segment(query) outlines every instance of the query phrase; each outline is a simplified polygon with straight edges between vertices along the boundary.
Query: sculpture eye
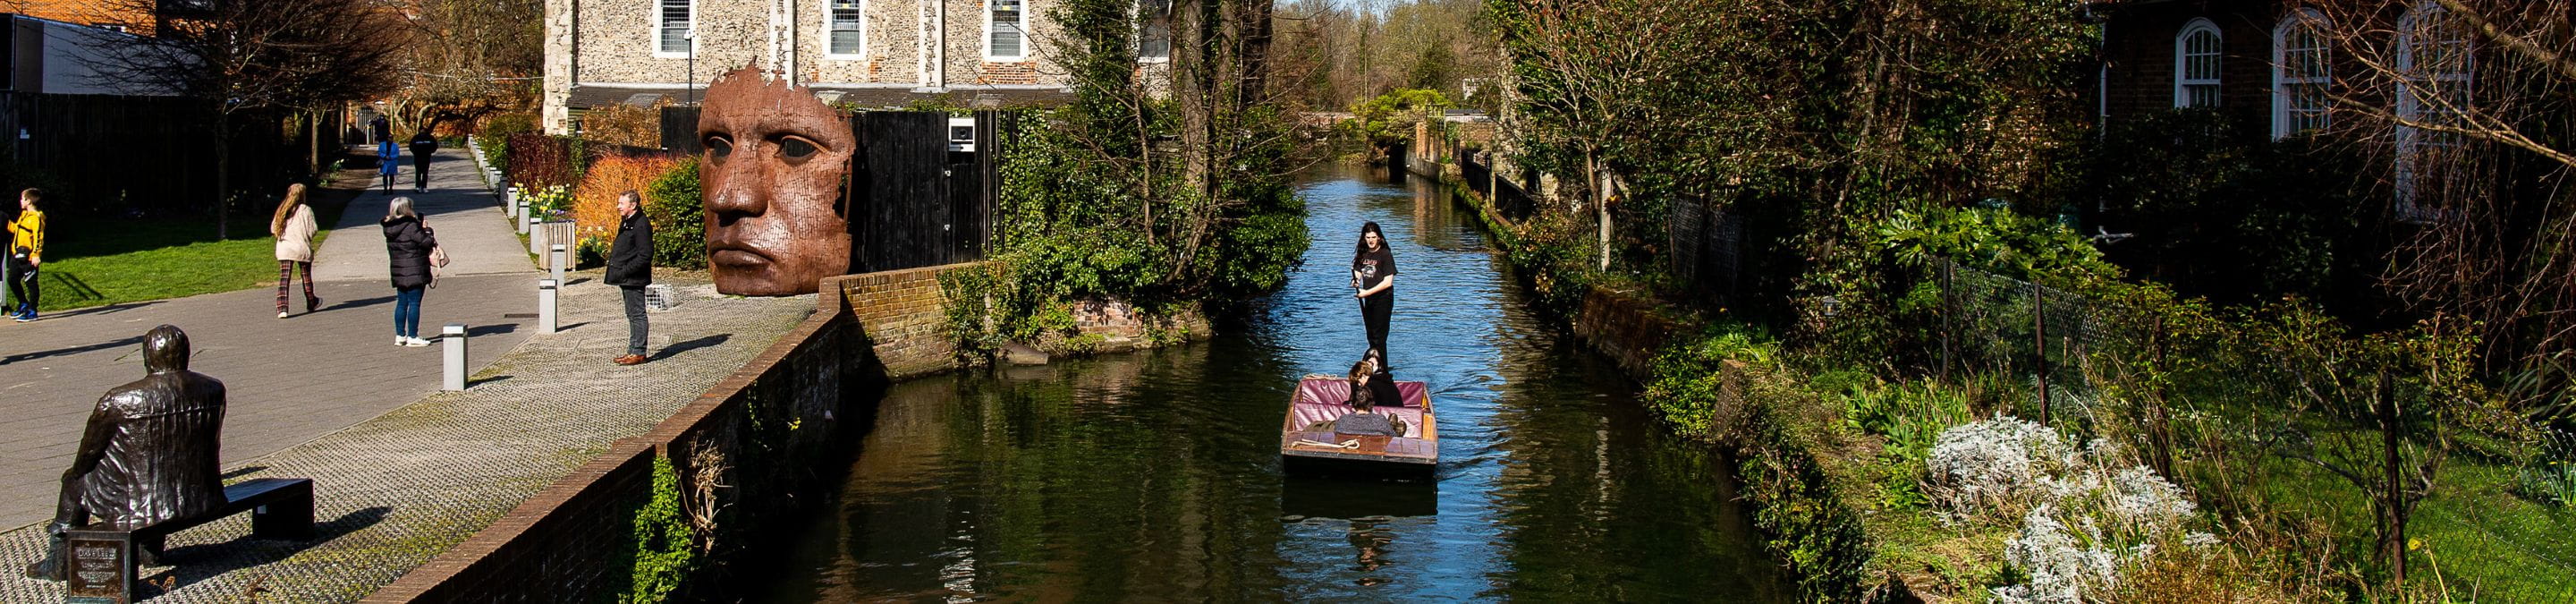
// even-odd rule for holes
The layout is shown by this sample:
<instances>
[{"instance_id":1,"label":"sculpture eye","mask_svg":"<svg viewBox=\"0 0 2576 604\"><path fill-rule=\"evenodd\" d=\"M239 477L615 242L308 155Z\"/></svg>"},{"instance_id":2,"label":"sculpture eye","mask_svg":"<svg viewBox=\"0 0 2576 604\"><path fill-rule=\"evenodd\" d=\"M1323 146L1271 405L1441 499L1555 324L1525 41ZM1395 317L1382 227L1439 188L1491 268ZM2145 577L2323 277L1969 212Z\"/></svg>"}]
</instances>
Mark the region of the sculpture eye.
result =
<instances>
[{"instance_id":1,"label":"sculpture eye","mask_svg":"<svg viewBox=\"0 0 2576 604\"><path fill-rule=\"evenodd\" d=\"M715 161L721 161L729 157L732 150L732 143L722 136L709 136L704 143L707 152L710 158Z\"/></svg>"},{"instance_id":2,"label":"sculpture eye","mask_svg":"<svg viewBox=\"0 0 2576 604\"><path fill-rule=\"evenodd\" d=\"M819 147L809 140L800 137L789 136L780 138L778 144L780 157L793 161L801 161L809 158L819 152Z\"/></svg>"}]
</instances>

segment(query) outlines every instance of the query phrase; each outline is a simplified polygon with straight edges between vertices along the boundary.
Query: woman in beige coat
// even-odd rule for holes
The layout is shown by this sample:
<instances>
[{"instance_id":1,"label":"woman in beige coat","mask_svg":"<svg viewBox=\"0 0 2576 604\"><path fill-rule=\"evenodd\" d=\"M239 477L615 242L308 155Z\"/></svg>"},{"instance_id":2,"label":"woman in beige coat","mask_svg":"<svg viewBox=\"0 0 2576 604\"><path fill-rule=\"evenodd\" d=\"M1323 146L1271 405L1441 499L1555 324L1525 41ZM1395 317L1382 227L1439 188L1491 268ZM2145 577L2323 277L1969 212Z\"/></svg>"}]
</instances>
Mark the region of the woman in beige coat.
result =
<instances>
[{"instance_id":1,"label":"woman in beige coat","mask_svg":"<svg viewBox=\"0 0 2576 604\"><path fill-rule=\"evenodd\" d=\"M304 201L306 194L305 184L291 184L272 218L271 233L276 238L275 254L280 270L280 280L275 301L279 319L288 316L289 285L294 272L300 269L303 275L306 312L314 312L322 302L314 293L311 264L314 257L311 242L318 229L314 212Z\"/></svg>"}]
</instances>

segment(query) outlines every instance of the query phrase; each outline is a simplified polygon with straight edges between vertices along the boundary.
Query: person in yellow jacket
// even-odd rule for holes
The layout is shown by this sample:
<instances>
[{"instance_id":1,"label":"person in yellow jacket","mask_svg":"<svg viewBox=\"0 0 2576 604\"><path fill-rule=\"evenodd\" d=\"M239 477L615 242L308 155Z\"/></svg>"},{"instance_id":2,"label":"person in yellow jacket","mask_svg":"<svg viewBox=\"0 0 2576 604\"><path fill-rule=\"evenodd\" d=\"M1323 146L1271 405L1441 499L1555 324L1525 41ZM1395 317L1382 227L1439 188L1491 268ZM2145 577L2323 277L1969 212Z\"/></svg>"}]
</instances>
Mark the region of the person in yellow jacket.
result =
<instances>
[{"instance_id":1,"label":"person in yellow jacket","mask_svg":"<svg viewBox=\"0 0 2576 604\"><path fill-rule=\"evenodd\" d=\"M45 236L45 216L36 206L44 194L40 189L29 188L22 191L20 198L21 213L7 224L12 241L9 253L9 291L19 305L10 316L18 322L35 321L38 296L37 271L41 265Z\"/></svg>"}]
</instances>

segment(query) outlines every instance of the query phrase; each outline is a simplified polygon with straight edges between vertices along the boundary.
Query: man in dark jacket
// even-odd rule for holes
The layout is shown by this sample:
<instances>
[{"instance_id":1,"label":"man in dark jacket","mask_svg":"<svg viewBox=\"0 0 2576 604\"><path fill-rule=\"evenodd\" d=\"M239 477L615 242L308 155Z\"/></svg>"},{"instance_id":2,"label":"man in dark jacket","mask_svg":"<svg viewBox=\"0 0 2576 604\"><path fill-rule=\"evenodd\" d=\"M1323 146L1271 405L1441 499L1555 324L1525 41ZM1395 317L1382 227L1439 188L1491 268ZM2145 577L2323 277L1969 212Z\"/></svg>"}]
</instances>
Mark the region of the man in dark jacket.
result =
<instances>
[{"instance_id":1,"label":"man in dark jacket","mask_svg":"<svg viewBox=\"0 0 2576 604\"><path fill-rule=\"evenodd\" d=\"M426 192L430 166L433 154L437 151L440 144L429 128L424 127L410 140L408 145L414 159L416 179L415 192Z\"/></svg>"},{"instance_id":2,"label":"man in dark jacket","mask_svg":"<svg viewBox=\"0 0 2576 604\"><path fill-rule=\"evenodd\" d=\"M144 337L145 378L109 390L94 408L70 468L63 474L56 516L46 529L53 540L46 557L25 569L29 578L60 580L64 579L63 548L67 531L97 520L128 529L202 514L225 504L219 461L221 423L226 409L225 385L214 378L188 370L189 344L183 331L165 324L149 331ZM139 545L146 565L155 564L163 546L157 537Z\"/></svg>"},{"instance_id":3,"label":"man in dark jacket","mask_svg":"<svg viewBox=\"0 0 2576 604\"><path fill-rule=\"evenodd\" d=\"M651 284L651 264L654 253L651 225L640 209L641 199L639 192L628 190L620 194L617 201L620 223L607 259L605 282L622 289L624 308L630 329L630 337L626 354L613 360L617 365L636 365L650 360L645 354L648 325L644 300L644 288Z\"/></svg>"}]
</instances>

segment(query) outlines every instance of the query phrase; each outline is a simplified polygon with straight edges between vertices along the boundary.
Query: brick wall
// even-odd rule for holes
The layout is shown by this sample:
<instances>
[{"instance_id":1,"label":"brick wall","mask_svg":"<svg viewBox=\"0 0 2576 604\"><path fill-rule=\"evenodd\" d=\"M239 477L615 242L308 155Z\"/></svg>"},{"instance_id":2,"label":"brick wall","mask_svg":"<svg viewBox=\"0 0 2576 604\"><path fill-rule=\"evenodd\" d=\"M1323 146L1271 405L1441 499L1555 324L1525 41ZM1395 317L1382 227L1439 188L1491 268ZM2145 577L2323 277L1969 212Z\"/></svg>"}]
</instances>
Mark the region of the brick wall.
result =
<instances>
[{"instance_id":1,"label":"brick wall","mask_svg":"<svg viewBox=\"0 0 2576 604\"><path fill-rule=\"evenodd\" d=\"M1588 293L1575 318L1574 333L1602 353L1615 359L1620 368L1633 378L1643 380L1652 375L1652 357L1662 349L1670 338L1677 334L1686 336L1698 332L1696 327L1686 326L1654 311L1658 303L1644 293L1615 291L1597 287Z\"/></svg>"},{"instance_id":2,"label":"brick wall","mask_svg":"<svg viewBox=\"0 0 2576 604\"><path fill-rule=\"evenodd\" d=\"M630 586L633 518L651 497L654 460L668 458L680 476L679 494L688 517L710 516L711 522L690 521L715 561L739 559L749 545L790 526L805 498L781 497L780 493L813 492L816 465L830 463L840 418L861 416L870 377L857 322L840 296L821 296L816 313L743 367L645 434L615 441L606 453L556 482L462 543L365 598L369 602L581 602L610 600ZM694 577L696 593L726 593L723 575ZM723 568L722 564L701 564L700 569Z\"/></svg>"},{"instance_id":3,"label":"brick wall","mask_svg":"<svg viewBox=\"0 0 2576 604\"><path fill-rule=\"evenodd\" d=\"M946 371L955 367L956 348L950 337L942 332L945 315L938 278L941 273L977 266L973 262L948 265L871 273L843 278L840 290L873 348L874 354L890 379L899 380Z\"/></svg>"},{"instance_id":4,"label":"brick wall","mask_svg":"<svg viewBox=\"0 0 2576 604\"><path fill-rule=\"evenodd\" d=\"M2219 28L2221 38L2220 111L2251 127L2270 128L2272 30L2291 7L2278 0L2251 2L2219 2L2197 1L2138 5L2118 10L2106 24L2105 53L2109 61L2106 110L2111 121L2174 109L2175 38L2189 21L2205 17Z\"/></svg>"}]
</instances>

